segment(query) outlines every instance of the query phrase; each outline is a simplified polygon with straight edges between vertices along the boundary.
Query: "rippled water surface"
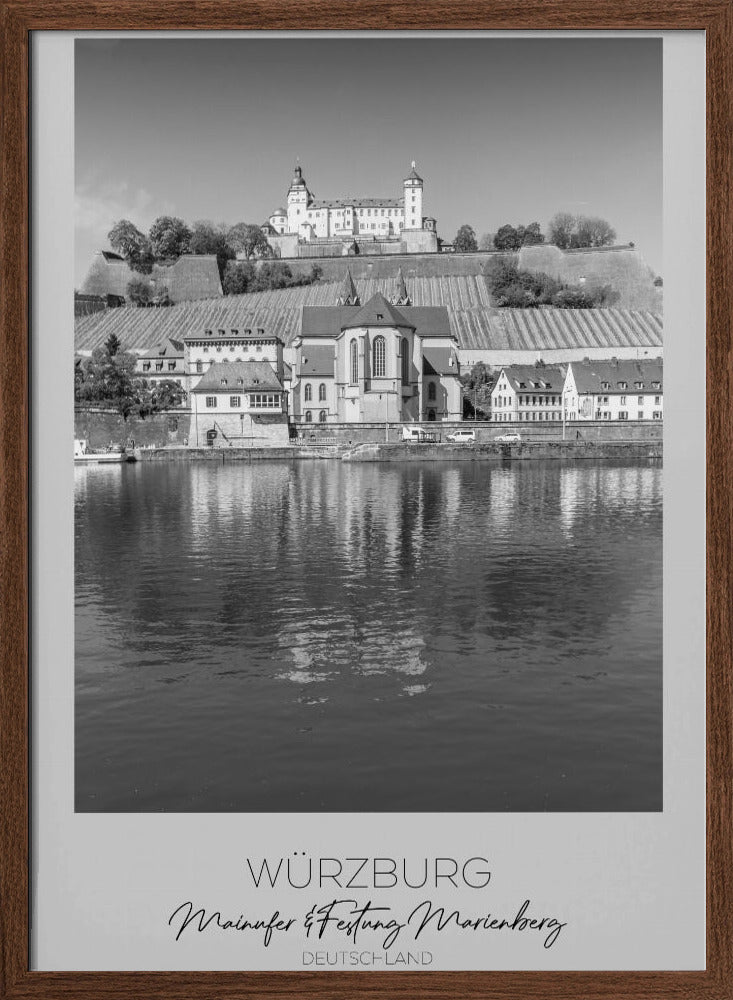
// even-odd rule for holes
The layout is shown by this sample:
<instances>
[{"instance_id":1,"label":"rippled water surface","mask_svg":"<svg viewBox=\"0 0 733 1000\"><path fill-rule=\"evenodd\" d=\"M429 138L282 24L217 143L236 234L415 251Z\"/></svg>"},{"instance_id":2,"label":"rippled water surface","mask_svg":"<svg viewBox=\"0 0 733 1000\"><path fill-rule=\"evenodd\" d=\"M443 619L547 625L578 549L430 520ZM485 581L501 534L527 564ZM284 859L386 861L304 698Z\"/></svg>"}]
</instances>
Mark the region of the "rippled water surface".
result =
<instances>
[{"instance_id":1,"label":"rippled water surface","mask_svg":"<svg viewBox=\"0 0 733 1000\"><path fill-rule=\"evenodd\" d=\"M656 462L616 465L575 462L349 464L323 461L295 463L135 465L76 469L76 808L81 811L427 811L656 810L662 807L662 467Z\"/></svg>"}]
</instances>

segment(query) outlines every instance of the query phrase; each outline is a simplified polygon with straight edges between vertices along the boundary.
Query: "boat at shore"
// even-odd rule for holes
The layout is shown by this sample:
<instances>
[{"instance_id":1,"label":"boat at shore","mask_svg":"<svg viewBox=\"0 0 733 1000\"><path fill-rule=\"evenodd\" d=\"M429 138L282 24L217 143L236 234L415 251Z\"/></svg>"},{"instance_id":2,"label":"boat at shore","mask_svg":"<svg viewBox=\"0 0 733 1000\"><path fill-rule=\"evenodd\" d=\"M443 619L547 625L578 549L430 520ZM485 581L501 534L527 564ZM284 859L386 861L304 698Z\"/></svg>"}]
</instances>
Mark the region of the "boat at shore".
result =
<instances>
[{"instance_id":1,"label":"boat at shore","mask_svg":"<svg viewBox=\"0 0 733 1000\"><path fill-rule=\"evenodd\" d=\"M74 439L74 463L79 465L88 464L120 464L136 461L135 454L126 451L124 447L112 446L108 449L99 451L90 449L86 440L82 439Z\"/></svg>"}]
</instances>

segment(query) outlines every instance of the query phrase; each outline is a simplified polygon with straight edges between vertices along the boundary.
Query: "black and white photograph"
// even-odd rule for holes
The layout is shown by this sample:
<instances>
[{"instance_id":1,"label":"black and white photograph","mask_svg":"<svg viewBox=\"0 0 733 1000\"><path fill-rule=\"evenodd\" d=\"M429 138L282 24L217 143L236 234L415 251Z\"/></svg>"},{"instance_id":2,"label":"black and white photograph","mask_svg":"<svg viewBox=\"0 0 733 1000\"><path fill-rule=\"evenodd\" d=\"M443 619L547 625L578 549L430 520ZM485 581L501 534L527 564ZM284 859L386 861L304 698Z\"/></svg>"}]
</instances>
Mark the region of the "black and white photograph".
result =
<instances>
[{"instance_id":1,"label":"black and white photograph","mask_svg":"<svg viewBox=\"0 0 733 1000\"><path fill-rule=\"evenodd\" d=\"M74 556L74 808L77 813L660 813L663 809L663 66L661 37L432 37L82 37L74 42Z\"/></svg>"}]
</instances>

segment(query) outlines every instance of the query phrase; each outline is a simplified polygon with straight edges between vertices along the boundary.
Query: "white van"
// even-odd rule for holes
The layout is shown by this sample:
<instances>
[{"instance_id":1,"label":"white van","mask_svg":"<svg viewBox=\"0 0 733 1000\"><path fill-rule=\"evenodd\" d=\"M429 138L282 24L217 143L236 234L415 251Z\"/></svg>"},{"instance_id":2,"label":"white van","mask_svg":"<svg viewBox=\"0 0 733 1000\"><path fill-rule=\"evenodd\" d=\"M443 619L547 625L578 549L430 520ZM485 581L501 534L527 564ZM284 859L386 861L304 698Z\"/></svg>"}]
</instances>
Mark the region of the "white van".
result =
<instances>
[{"instance_id":1,"label":"white van","mask_svg":"<svg viewBox=\"0 0 733 1000\"><path fill-rule=\"evenodd\" d=\"M425 433L421 427L403 426L402 431L402 440L418 443L424 440Z\"/></svg>"}]
</instances>

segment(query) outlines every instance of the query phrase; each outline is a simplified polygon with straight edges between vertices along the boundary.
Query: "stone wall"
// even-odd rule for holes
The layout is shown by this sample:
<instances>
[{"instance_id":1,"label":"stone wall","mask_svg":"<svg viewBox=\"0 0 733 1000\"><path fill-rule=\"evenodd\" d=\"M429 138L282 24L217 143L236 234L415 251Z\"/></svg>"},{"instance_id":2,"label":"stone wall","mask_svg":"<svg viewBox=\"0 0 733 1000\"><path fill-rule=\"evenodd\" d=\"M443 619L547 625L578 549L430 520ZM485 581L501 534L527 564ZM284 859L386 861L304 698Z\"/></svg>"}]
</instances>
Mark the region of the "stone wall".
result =
<instances>
[{"instance_id":1,"label":"stone wall","mask_svg":"<svg viewBox=\"0 0 733 1000\"><path fill-rule=\"evenodd\" d=\"M77 408L75 412L75 438L87 441L90 448L103 448L111 444L122 445L131 440L139 447L154 447L183 446L188 440L190 425L190 410L186 409L152 415L145 419L131 417L126 420L116 411L105 409Z\"/></svg>"},{"instance_id":2,"label":"stone wall","mask_svg":"<svg viewBox=\"0 0 733 1000\"><path fill-rule=\"evenodd\" d=\"M497 423L464 421L460 422L423 422L408 425L435 434L438 440L444 442L448 434L458 430L474 429L478 444L492 442L500 435L517 432L527 441L561 441L563 437L562 422ZM402 439L402 424L391 424L387 426L383 423L299 425L295 444L326 444L399 443ZM608 441L661 441L663 436L663 421L567 421L565 427L565 440Z\"/></svg>"}]
</instances>

